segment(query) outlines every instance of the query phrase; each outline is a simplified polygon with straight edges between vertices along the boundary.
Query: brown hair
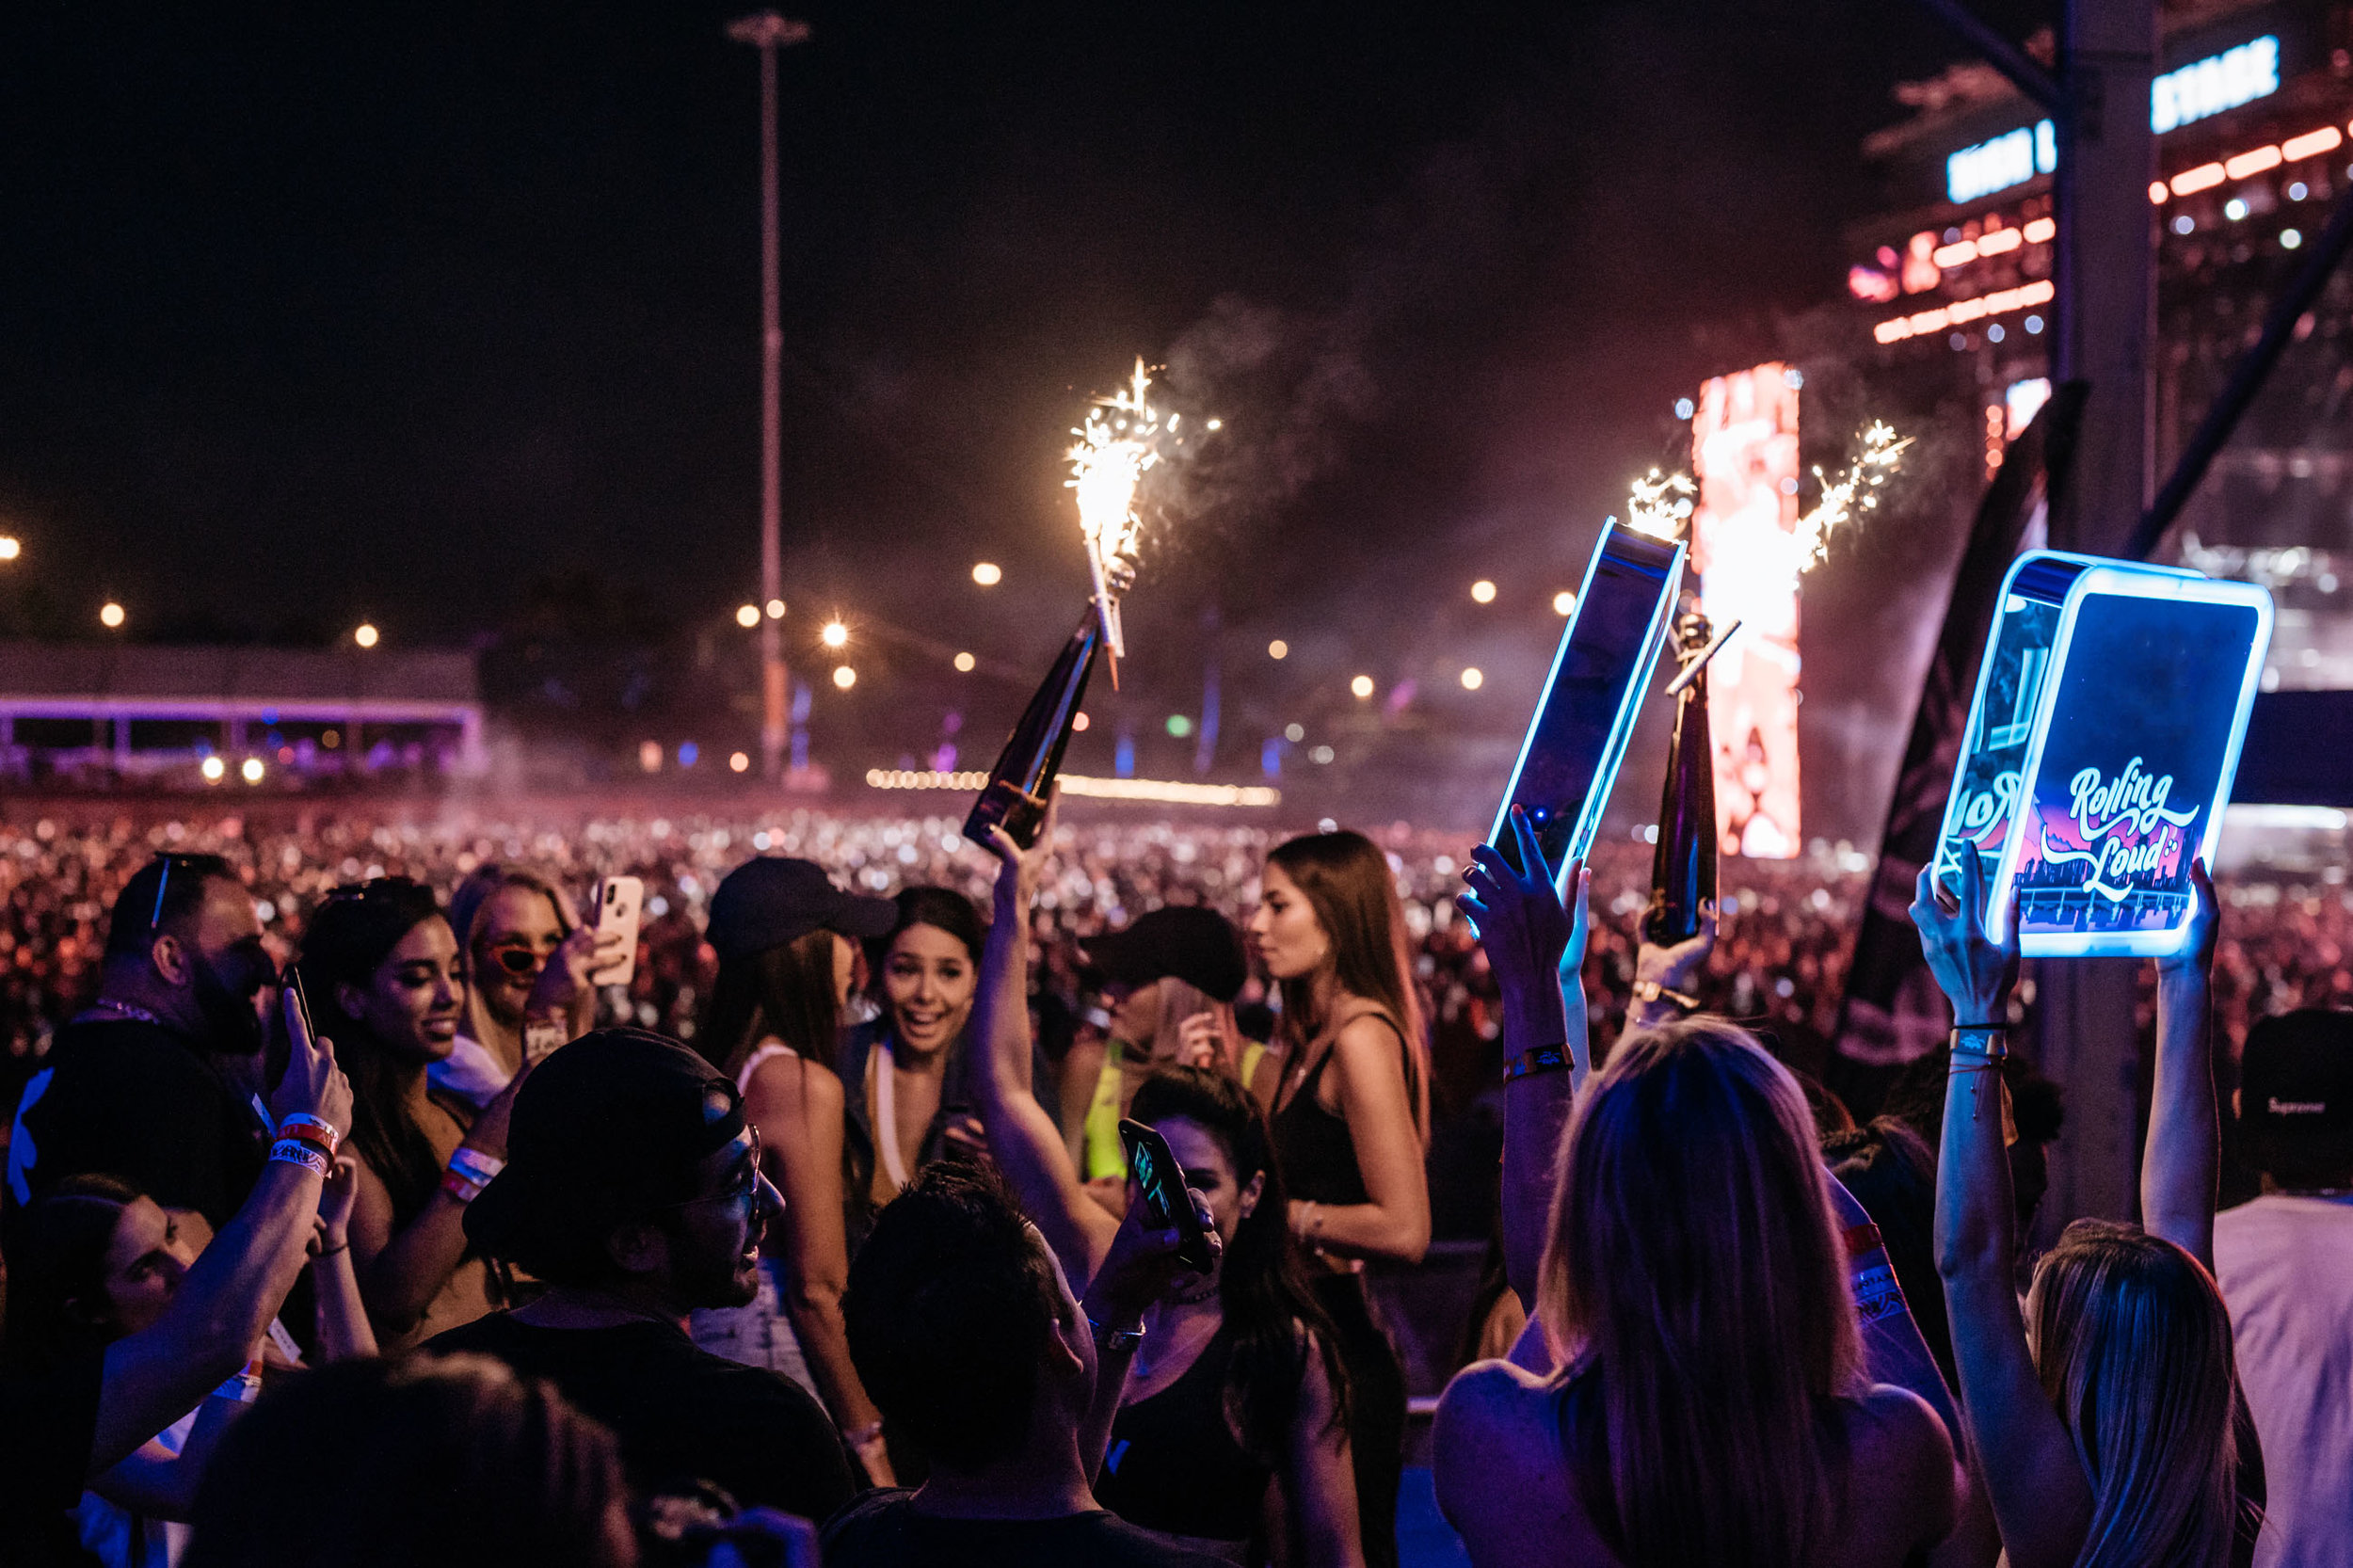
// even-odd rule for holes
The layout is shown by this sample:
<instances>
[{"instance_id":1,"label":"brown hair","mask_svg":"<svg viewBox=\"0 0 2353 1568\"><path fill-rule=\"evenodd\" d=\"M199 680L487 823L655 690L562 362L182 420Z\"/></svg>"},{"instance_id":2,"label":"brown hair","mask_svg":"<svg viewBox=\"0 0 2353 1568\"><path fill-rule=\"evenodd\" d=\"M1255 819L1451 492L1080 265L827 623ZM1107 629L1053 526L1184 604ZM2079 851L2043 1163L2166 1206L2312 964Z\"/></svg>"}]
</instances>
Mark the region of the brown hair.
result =
<instances>
[{"instance_id":1,"label":"brown hair","mask_svg":"<svg viewBox=\"0 0 2353 1568\"><path fill-rule=\"evenodd\" d=\"M840 1042L840 1012L835 986L835 934L822 927L789 942L751 955L722 961L712 986L710 1002L693 1043L702 1055L729 1079L735 1079L757 1043L774 1035L805 1059L833 1069Z\"/></svg>"},{"instance_id":2,"label":"brown hair","mask_svg":"<svg viewBox=\"0 0 2353 1568\"><path fill-rule=\"evenodd\" d=\"M1624 1037L1576 1108L1560 1167L1536 1308L1558 1352L1571 1359L1561 1387L1561 1436L1589 1514L1620 1560L1651 1567L1731 1563L1794 1567L1816 1557L1832 1524L1839 1480L1824 1439L1831 1402L1859 1395L1865 1383L1859 1329L1848 1288L1846 1258L1804 1096L1793 1077L1742 1029L1702 1016Z\"/></svg>"},{"instance_id":3,"label":"brown hair","mask_svg":"<svg viewBox=\"0 0 2353 1568\"><path fill-rule=\"evenodd\" d=\"M2093 1515L2077 1568L2125 1568L2125 1564L2220 1565L2230 1560L2235 1505L2235 1444L2232 1422L2236 1390L2231 1321L2211 1274L2181 1247L2127 1224L2078 1219L2039 1265L2026 1306L2042 1388L2065 1424L2093 1492Z\"/></svg>"},{"instance_id":4,"label":"brown hair","mask_svg":"<svg viewBox=\"0 0 2353 1568\"><path fill-rule=\"evenodd\" d=\"M1417 998L1411 981L1410 940L1386 856L1364 835L1346 829L1293 838L1269 853L1269 863L1281 869L1307 901L1330 946L1335 982L1343 992L1384 1008L1403 1034L1417 1125L1425 1142L1428 1136L1428 1047ZM1313 975L1280 982L1284 1031L1293 1050L1303 1049L1334 1022L1319 1015Z\"/></svg>"}]
</instances>

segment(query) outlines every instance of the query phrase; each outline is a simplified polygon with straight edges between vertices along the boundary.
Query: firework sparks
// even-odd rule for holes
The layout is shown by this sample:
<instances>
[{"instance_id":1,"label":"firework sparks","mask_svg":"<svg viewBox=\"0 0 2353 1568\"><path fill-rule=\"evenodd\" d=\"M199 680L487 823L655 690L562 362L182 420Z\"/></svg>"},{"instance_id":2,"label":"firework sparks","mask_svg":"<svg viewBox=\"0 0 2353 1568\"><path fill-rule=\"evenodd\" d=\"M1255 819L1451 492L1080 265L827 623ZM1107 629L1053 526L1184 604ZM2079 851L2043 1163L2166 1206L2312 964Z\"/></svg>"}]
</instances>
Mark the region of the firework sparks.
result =
<instances>
[{"instance_id":1,"label":"firework sparks","mask_svg":"<svg viewBox=\"0 0 2353 1568\"><path fill-rule=\"evenodd\" d=\"M1694 506L1695 484L1686 473L1664 474L1655 467L1646 478L1635 480L1630 487L1627 507L1627 523L1633 530L1670 542L1684 536Z\"/></svg>"},{"instance_id":2,"label":"firework sparks","mask_svg":"<svg viewBox=\"0 0 2353 1568\"><path fill-rule=\"evenodd\" d=\"M1802 571L1826 557L1829 536L1853 521L1858 514L1877 510L1882 488L1897 470L1904 455L1915 438L1900 438L1885 422L1874 421L1861 436L1861 450L1841 479L1831 483L1817 464L1813 471L1822 488L1816 506L1799 520L1791 540Z\"/></svg>"},{"instance_id":3,"label":"firework sparks","mask_svg":"<svg viewBox=\"0 0 2353 1568\"><path fill-rule=\"evenodd\" d=\"M1067 455L1072 475L1065 485L1074 490L1115 685L1118 658L1125 654L1118 597L1132 581L1142 530L1135 496L1144 475L1160 462L1159 440L1162 428L1159 415L1146 399L1151 380L1140 357L1128 385L1117 393L1096 399Z\"/></svg>"}]
</instances>

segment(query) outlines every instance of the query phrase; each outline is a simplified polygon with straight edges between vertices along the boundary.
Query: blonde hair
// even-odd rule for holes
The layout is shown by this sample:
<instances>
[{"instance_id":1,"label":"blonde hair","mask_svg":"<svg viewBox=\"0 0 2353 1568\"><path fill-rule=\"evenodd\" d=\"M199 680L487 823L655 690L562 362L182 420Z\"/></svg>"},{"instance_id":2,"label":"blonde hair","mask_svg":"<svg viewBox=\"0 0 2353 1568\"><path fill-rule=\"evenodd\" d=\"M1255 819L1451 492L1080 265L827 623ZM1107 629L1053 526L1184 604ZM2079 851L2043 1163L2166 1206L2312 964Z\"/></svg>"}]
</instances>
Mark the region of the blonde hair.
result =
<instances>
[{"instance_id":1,"label":"blonde hair","mask_svg":"<svg viewBox=\"0 0 2353 1568\"><path fill-rule=\"evenodd\" d=\"M476 947L484 914L497 893L510 887L525 888L546 896L555 913L559 933L568 938L581 922L567 894L550 878L523 867L487 862L467 876L451 895L447 917L459 945L461 961L468 983L465 1005L466 1031L472 1038L494 1048L504 1041L511 1051L520 1053L520 1030L497 1018L486 1004L486 987L479 983Z\"/></svg>"},{"instance_id":2,"label":"blonde hair","mask_svg":"<svg viewBox=\"0 0 2353 1568\"><path fill-rule=\"evenodd\" d=\"M1812 1560L1831 1527L1841 1479L1833 1472L1833 1402L1858 1396L1866 1384L1845 1256L1805 1097L1793 1077L1740 1028L1701 1016L1624 1038L1576 1110L1562 1151L1536 1310L1568 1365L1561 1385L1562 1435L1589 1516L1622 1560L1636 1565L1794 1565Z\"/></svg>"},{"instance_id":3,"label":"blonde hair","mask_svg":"<svg viewBox=\"0 0 2353 1568\"><path fill-rule=\"evenodd\" d=\"M2212 1276L2180 1246L2127 1224L2079 1219L2037 1269L2027 1305L2041 1385L2068 1430L2094 1495L2093 1515L2077 1568L2205 1568L2229 1561L2235 1514L2234 1367L2231 1320Z\"/></svg>"}]
</instances>

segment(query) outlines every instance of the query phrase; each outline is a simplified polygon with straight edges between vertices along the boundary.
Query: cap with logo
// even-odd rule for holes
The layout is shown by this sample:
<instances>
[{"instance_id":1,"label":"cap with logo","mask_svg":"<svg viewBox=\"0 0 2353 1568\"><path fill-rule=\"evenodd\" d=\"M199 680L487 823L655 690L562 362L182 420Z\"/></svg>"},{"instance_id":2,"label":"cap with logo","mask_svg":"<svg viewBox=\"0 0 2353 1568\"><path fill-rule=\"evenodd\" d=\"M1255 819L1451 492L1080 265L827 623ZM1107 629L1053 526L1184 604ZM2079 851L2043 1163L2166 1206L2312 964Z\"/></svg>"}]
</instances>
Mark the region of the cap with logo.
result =
<instances>
[{"instance_id":1,"label":"cap with logo","mask_svg":"<svg viewBox=\"0 0 2353 1568\"><path fill-rule=\"evenodd\" d=\"M2307 1008L2262 1019L2250 1029L2242 1056L2239 1119L2250 1135L2265 1138L2301 1138L2315 1134L2344 1136L2353 1132L2353 1012Z\"/></svg>"}]
</instances>

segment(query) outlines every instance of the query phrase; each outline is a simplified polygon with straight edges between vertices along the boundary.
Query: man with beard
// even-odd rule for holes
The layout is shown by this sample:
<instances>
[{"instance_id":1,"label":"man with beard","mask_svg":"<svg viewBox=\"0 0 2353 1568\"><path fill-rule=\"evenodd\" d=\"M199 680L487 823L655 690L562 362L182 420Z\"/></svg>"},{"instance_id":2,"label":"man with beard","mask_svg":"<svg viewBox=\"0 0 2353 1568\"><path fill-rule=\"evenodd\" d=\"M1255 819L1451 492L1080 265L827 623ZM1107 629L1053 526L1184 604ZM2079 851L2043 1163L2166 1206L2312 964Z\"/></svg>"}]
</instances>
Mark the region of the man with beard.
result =
<instances>
[{"instance_id":1,"label":"man with beard","mask_svg":"<svg viewBox=\"0 0 2353 1568\"><path fill-rule=\"evenodd\" d=\"M162 855L131 877L112 911L96 1001L57 1032L44 1066L25 1084L9 1145L6 1200L9 1216L69 1176L104 1173L127 1178L167 1209L200 1215L210 1233L228 1224L261 1172L271 1142L266 1112L260 1103L262 1030L252 999L277 973L264 945L253 901L230 862L211 855Z\"/></svg>"},{"instance_id":2,"label":"man with beard","mask_svg":"<svg viewBox=\"0 0 2353 1568\"><path fill-rule=\"evenodd\" d=\"M800 1386L772 1371L729 1361L696 1347L686 1326L692 1309L744 1305L757 1295L760 1240L783 1200L761 1172L760 1146L734 1085L682 1045L639 1030L598 1030L556 1050L533 1070L513 1102L506 1160L471 1200L464 1229L474 1246L549 1283L547 1294L525 1307L478 1320L425 1341L420 1354L482 1353L552 1384L570 1402L615 1432L632 1483L641 1496L712 1481L744 1506L763 1505L822 1520L853 1494L851 1461L823 1407Z\"/></svg>"}]
</instances>

